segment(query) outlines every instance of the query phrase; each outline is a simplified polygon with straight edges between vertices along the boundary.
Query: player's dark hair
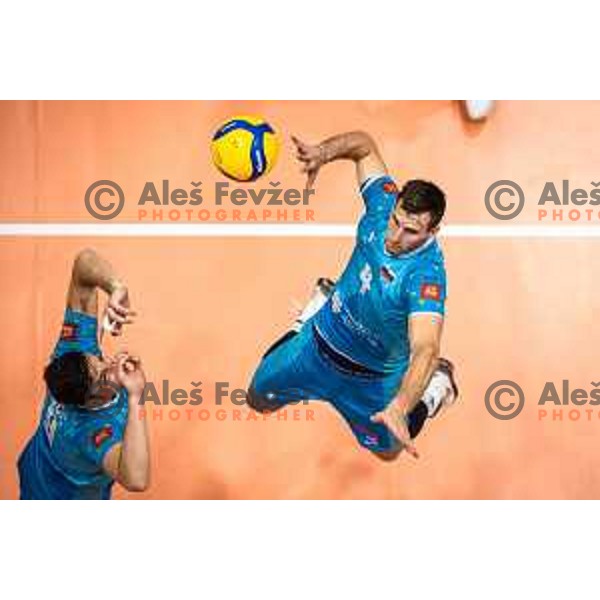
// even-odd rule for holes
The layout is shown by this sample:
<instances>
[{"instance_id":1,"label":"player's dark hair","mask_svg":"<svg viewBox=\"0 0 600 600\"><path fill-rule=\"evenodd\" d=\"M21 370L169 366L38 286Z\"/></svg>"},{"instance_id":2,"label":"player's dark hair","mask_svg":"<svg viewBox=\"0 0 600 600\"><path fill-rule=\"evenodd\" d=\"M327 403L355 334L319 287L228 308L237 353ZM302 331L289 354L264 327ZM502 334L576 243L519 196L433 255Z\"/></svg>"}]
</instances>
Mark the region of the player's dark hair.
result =
<instances>
[{"instance_id":1,"label":"player's dark hair","mask_svg":"<svg viewBox=\"0 0 600 600\"><path fill-rule=\"evenodd\" d=\"M433 183L422 180L411 180L406 182L398 195L398 201L403 209L408 213L419 214L429 212L431 215L431 220L430 229L437 227L441 221L445 213L446 203L445 195L440 188Z\"/></svg>"},{"instance_id":2,"label":"player's dark hair","mask_svg":"<svg viewBox=\"0 0 600 600\"><path fill-rule=\"evenodd\" d=\"M44 374L44 380L53 398L61 404L83 406L88 396L92 383L92 379L85 355L81 352L69 352L54 358L46 368Z\"/></svg>"}]
</instances>

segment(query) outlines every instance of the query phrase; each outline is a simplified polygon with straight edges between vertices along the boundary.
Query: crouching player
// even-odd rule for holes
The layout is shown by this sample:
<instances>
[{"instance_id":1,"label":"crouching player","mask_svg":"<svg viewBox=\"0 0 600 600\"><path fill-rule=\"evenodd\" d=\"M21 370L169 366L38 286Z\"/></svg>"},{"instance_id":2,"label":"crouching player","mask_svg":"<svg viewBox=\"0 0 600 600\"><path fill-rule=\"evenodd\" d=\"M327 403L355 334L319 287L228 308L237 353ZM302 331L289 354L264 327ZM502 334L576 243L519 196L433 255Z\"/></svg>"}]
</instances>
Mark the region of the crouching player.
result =
<instances>
[{"instance_id":1,"label":"crouching player","mask_svg":"<svg viewBox=\"0 0 600 600\"><path fill-rule=\"evenodd\" d=\"M452 404L458 394L450 361L439 357L446 293L446 275L442 252L436 240L446 203L444 193L435 184L421 180L407 181L400 192L391 178L372 138L362 131L335 136L314 147L294 139L300 161L308 177L307 187L311 188L321 166L342 159L354 161L365 212L358 225L355 248L339 281L319 280L319 288L293 330L273 345L263 358L249 387L249 403L256 411L267 412L299 400L318 399L329 401L351 428L359 443L384 460L394 460L403 449L418 458L413 441L428 418L434 417L444 405Z\"/></svg>"}]
</instances>

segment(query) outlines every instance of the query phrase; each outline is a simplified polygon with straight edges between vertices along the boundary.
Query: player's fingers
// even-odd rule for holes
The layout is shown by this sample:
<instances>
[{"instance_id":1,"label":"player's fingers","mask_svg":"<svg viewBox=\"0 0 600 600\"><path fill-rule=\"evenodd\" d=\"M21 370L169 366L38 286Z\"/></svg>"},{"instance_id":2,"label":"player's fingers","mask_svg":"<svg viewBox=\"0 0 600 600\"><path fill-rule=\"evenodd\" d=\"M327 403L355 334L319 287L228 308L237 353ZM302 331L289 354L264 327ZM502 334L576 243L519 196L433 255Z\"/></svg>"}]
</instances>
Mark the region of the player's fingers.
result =
<instances>
[{"instance_id":1,"label":"player's fingers","mask_svg":"<svg viewBox=\"0 0 600 600\"><path fill-rule=\"evenodd\" d=\"M405 450L412 456L416 459L419 459L419 454L415 446L411 443L404 442L403 445Z\"/></svg>"},{"instance_id":2,"label":"player's fingers","mask_svg":"<svg viewBox=\"0 0 600 600\"><path fill-rule=\"evenodd\" d=\"M118 313L122 315L124 317L134 317L138 315L137 311L135 311L127 307L125 307L121 304L109 304L110 307Z\"/></svg>"},{"instance_id":3,"label":"player's fingers","mask_svg":"<svg viewBox=\"0 0 600 600\"><path fill-rule=\"evenodd\" d=\"M127 373L126 366L127 361L129 356L125 355L119 355L117 359L117 368L120 374L123 375Z\"/></svg>"},{"instance_id":4,"label":"player's fingers","mask_svg":"<svg viewBox=\"0 0 600 600\"><path fill-rule=\"evenodd\" d=\"M106 311L109 319L119 326L132 324L136 320L132 317L137 313L128 313L127 315L123 315L109 306Z\"/></svg>"},{"instance_id":5,"label":"player's fingers","mask_svg":"<svg viewBox=\"0 0 600 600\"><path fill-rule=\"evenodd\" d=\"M314 183L315 183L318 172L318 171L319 170L315 169L311 171L308 174L306 185L306 190L310 190L314 188Z\"/></svg>"},{"instance_id":6,"label":"player's fingers","mask_svg":"<svg viewBox=\"0 0 600 600\"><path fill-rule=\"evenodd\" d=\"M419 454L412 442L408 431L397 425L395 421L388 419L386 415L382 412L371 417L371 421L384 424L398 441L402 448L408 452L412 456L416 459L419 459Z\"/></svg>"},{"instance_id":7,"label":"player's fingers","mask_svg":"<svg viewBox=\"0 0 600 600\"><path fill-rule=\"evenodd\" d=\"M136 320L129 317L127 317L121 322L116 324L120 327L121 327L124 325L129 325L134 323L135 321Z\"/></svg>"},{"instance_id":8,"label":"player's fingers","mask_svg":"<svg viewBox=\"0 0 600 600\"><path fill-rule=\"evenodd\" d=\"M295 136L292 135L291 138L296 147L299 152L306 152L306 145L300 139Z\"/></svg>"},{"instance_id":9,"label":"player's fingers","mask_svg":"<svg viewBox=\"0 0 600 600\"><path fill-rule=\"evenodd\" d=\"M124 324L127 320L125 316L122 315L116 311L110 306L108 306L107 309L107 314L110 320L117 323L118 324Z\"/></svg>"},{"instance_id":10,"label":"player's fingers","mask_svg":"<svg viewBox=\"0 0 600 600\"><path fill-rule=\"evenodd\" d=\"M141 367L141 360L139 357L135 356L129 356L128 361L133 367L137 369Z\"/></svg>"},{"instance_id":11,"label":"player's fingers","mask_svg":"<svg viewBox=\"0 0 600 600\"><path fill-rule=\"evenodd\" d=\"M123 316L127 316L128 312L129 314L130 309L120 302L118 301L113 300L109 300L108 305L111 308L116 312Z\"/></svg>"},{"instance_id":12,"label":"player's fingers","mask_svg":"<svg viewBox=\"0 0 600 600\"><path fill-rule=\"evenodd\" d=\"M373 414L370 418L371 422L378 423L383 423L384 421L384 416L382 412L381 412Z\"/></svg>"}]
</instances>

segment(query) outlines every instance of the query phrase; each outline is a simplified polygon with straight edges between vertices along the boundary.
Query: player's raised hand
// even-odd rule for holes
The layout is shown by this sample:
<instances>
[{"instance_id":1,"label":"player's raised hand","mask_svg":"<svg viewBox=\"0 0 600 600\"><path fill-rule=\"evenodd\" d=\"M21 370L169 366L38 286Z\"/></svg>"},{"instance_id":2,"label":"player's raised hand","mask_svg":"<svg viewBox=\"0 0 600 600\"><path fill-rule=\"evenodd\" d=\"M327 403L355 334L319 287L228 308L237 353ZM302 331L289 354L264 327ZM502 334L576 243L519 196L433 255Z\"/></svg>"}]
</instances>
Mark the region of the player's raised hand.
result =
<instances>
[{"instance_id":1,"label":"player's raised hand","mask_svg":"<svg viewBox=\"0 0 600 600\"><path fill-rule=\"evenodd\" d=\"M324 163L323 153L319 145L310 145L303 142L294 136L291 137L296 147L296 158L303 164L302 172L307 174L306 189L313 189L316 178L319 170Z\"/></svg>"},{"instance_id":2,"label":"player's raised hand","mask_svg":"<svg viewBox=\"0 0 600 600\"><path fill-rule=\"evenodd\" d=\"M146 379L140 358L123 353L119 355L117 359L118 363L118 378L119 384L126 388L129 393L130 397L135 396L140 396L143 392L146 383Z\"/></svg>"},{"instance_id":3,"label":"player's raised hand","mask_svg":"<svg viewBox=\"0 0 600 600\"><path fill-rule=\"evenodd\" d=\"M105 310L105 314L109 327L107 328L112 335L121 335L124 325L133 323L133 318L137 313L130 308L130 303L127 286L121 284L114 289L110 296Z\"/></svg>"},{"instance_id":4,"label":"player's raised hand","mask_svg":"<svg viewBox=\"0 0 600 600\"><path fill-rule=\"evenodd\" d=\"M403 409L393 402L385 409L375 414L371 418L372 422L384 424L394 435L405 450L412 456L417 459L420 457L413 443L409 432L407 420Z\"/></svg>"}]
</instances>

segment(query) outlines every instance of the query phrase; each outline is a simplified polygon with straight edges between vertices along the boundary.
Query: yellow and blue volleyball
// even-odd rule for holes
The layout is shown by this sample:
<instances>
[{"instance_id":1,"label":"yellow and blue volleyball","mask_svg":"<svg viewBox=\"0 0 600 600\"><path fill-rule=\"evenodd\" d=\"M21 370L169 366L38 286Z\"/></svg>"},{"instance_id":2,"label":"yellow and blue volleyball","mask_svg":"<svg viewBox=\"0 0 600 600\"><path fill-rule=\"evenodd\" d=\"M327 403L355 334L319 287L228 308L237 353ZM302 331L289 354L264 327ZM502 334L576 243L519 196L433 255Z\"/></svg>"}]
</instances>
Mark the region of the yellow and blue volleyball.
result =
<instances>
[{"instance_id":1,"label":"yellow and blue volleyball","mask_svg":"<svg viewBox=\"0 0 600 600\"><path fill-rule=\"evenodd\" d=\"M215 165L224 175L237 181L246 182L254 181L269 172L273 167L279 154L280 144L277 134L270 124L260 117L254 116L235 116L218 128L213 137L211 145L212 158Z\"/></svg>"}]
</instances>

